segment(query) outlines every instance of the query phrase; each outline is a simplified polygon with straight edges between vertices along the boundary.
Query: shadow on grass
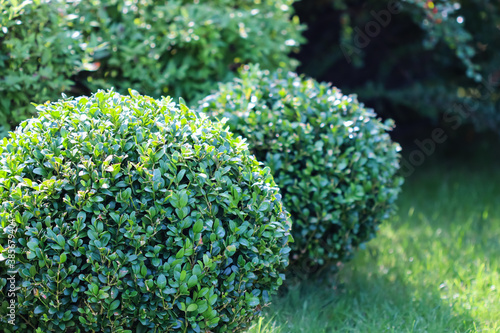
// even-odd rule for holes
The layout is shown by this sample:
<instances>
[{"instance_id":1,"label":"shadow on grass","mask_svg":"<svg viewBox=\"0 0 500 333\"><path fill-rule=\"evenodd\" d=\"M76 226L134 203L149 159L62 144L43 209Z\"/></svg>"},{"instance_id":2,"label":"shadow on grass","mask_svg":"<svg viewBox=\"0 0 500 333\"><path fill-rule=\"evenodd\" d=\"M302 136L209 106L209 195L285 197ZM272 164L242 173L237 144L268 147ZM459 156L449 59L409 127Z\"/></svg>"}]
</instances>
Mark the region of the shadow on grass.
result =
<instances>
[{"instance_id":1,"label":"shadow on grass","mask_svg":"<svg viewBox=\"0 0 500 333\"><path fill-rule=\"evenodd\" d=\"M309 332L313 333L330 332L470 332L474 326L472 318L466 314L455 315L447 302L443 302L437 289L417 287L405 283L406 278L389 268L379 267L375 273L365 270L359 270L349 264L338 274L336 283L319 282L315 280L305 281L289 281L287 293L276 300L267 311L267 316L273 324L273 330L261 330L261 332Z\"/></svg>"}]
</instances>

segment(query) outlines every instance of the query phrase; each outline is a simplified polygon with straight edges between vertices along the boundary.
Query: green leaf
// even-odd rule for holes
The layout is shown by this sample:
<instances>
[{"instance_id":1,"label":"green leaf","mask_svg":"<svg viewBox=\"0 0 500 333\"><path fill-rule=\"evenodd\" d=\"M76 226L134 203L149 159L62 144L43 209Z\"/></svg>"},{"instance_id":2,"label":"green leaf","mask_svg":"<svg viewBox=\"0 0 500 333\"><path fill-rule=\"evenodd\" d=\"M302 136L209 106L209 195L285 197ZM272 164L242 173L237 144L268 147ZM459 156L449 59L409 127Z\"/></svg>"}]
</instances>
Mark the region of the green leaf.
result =
<instances>
[{"instance_id":1,"label":"green leaf","mask_svg":"<svg viewBox=\"0 0 500 333\"><path fill-rule=\"evenodd\" d=\"M62 263L66 262L67 258L66 254L64 253L62 253L60 257L60 263Z\"/></svg>"},{"instance_id":2,"label":"green leaf","mask_svg":"<svg viewBox=\"0 0 500 333\"><path fill-rule=\"evenodd\" d=\"M188 196L186 192L187 191L182 191L179 197L179 207L182 208L186 206L188 202Z\"/></svg>"},{"instance_id":3,"label":"green leaf","mask_svg":"<svg viewBox=\"0 0 500 333\"><path fill-rule=\"evenodd\" d=\"M38 242L33 241L29 241L27 244L28 248L34 251L38 248Z\"/></svg>"},{"instance_id":4,"label":"green leaf","mask_svg":"<svg viewBox=\"0 0 500 333\"><path fill-rule=\"evenodd\" d=\"M269 206L269 202L265 201L264 201L259 208L259 211L263 212L269 210L270 204Z\"/></svg>"},{"instance_id":5,"label":"green leaf","mask_svg":"<svg viewBox=\"0 0 500 333\"><path fill-rule=\"evenodd\" d=\"M60 234L56 236L56 241L60 246L64 248L65 244L65 238Z\"/></svg>"},{"instance_id":6,"label":"green leaf","mask_svg":"<svg viewBox=\"0 0 500 333\"><path fill-rule=\"evenodd\" d=\"M155 155L155 160L158 161L165 155L165 149L163 148L159 150Z\"/></svg>"},{"instance_id":7,"label":"green leaf","mask_svg":"<svg viewBox=\"0 0 500 333\"><path fill-rule=\"evenodd\" d=\"M184 248L182 248L177 252L176 257L176 259L181 259L184 255Z\"/></svg>"},{"instance_id":8,"label":"green leaf","mask_svg":"<svg viewBox=\"0 0 500 333\"><path fill-rule=\"evenodd\" d=\"M126 202L127 201L130 199L132 192L130 188L127 188L127 189L121 192L121 196L122 200Z\"/></svg>"},{"instance_id":9,"label":"green leaf","mask_svg":"<svg viewBox=\"0 0 500 333\"><path fill-rule=\"evenodd\" d=\"M45 176L47 174L45 170L41 168L35 168L34 170L33 168L33 173L43 176Z\"/></svg>"},{"instance_id":10,"label":"green leaf","mask_svg":"<svg viewBox=\"0 0 500 333\"><path fill-rule=\"evenodd\" d=\"M157 281L156 285L157 283L158 288L163 289L166 287L167 281L167 280L164 274L160 274L158 277Z\"/></svg>"},{"instance_id":11,"label":"green leaf","mask_svg":"<svg viewBox=\"0 0 500 333\"><path fill-rule=\"evenodd\" d=\"M179 97L179 105L182 111L185 112L189 111L189 108L185 105L187 105L185 101L182 97Z\"/></svg>"},{"instance_id":12,"label":"green leaf","mask_svg":"<svg viewBox=\"0 0 500 333\"><path fill-rule=\"evenodd\" d=\"M109 310L112 311L113 311L119 307L120 303L120 301L118 300L113 301L110 305Z\"/></svg>"},{"instance_id":13,"label":"green leaf","mask_svg":"<svg viewBox=\"0 0 500 333\"><path fill-rule=\"evenodd\" d=\"M95 284L93 282L89 287L90 291L94 294L97 295L99 291L99 287Z\"/></svg>"},{"instance_id":14,"label":"green leaf","mask_svg":"<svg viewBox=\"0 0 500 333\"><path fill-rule=\"evenodd\" d=\"M193 303L189 305L186 310L188 312L192 312L197 310L198 308L197 304Z\"/></svg>"},{"instance_id":15,"label":"green leaf","mask_svg":"<svg viewBox=\"0 0 500 333\"><path fill-rule=\"evenodd\" d=\"M45 308L43 306L39 305L37 306L36 306L34 310L34 314L38 315L39 314L44 312L45 310Z\"/></svg>"},{"instance_id":16,"label":"green leaf","mask_svg":"<svg viewBox=\"0 0 500 333\"><path fill-rule=\"evenodd\" d=\"M338 163L337 166L337 170L341 171L345 169L347 167L347 163L346 161L342 161Z\"/></svg>"},{"instance_id":17,"label":"green leaf","mask_svg":"<svg viewBox=\"0 0 500 333\"><path fill-rule=\"evenodd\" d=\"M260 304L259 298L257 297L251 297L247 299L247 303L250 307L254 307Z\"/></svg>"},{"instance_id":18,"label":"green leaf","mask_svg":"<svg viewBox=\"0 0 500 333\"><path fill-rule=\"evenodd\" d=\"M181 169L177 175L177 182L179 183L183 178L186 172L186 169Z\"/></svg>"},{"instance_id":19,"label":"green leaf","mask_svg":"<svg viewBox=\"0 0 500 333\"><path fill-rule=\"evenodd\" d=\"M188 280L188 287L191 288L196 285L197 285L198 281L198 279L196 275L192 275Z\"/></svg>"},{"instance_id":20,"label":"green leaf","mask_svg":"<svg viewBox=\"0 0 500 333\"><path fill-rule=\"evenodd\" d=\"M203 230L204 224L202 220L198 220L194 225L193 228L193 232L195 233L199 233Z\"/></svg>"},{"instance_id":21,"label":"green leaf","mask_svg":"<svg viewBox=\"0 0 500 333\"><path fill-rule=\"evenodd\" d=\"M211 306L214 305L217 300L218 296L215 294L213 294L213 295L209 297L209 303Z\"/></svg>"}]
</instances>

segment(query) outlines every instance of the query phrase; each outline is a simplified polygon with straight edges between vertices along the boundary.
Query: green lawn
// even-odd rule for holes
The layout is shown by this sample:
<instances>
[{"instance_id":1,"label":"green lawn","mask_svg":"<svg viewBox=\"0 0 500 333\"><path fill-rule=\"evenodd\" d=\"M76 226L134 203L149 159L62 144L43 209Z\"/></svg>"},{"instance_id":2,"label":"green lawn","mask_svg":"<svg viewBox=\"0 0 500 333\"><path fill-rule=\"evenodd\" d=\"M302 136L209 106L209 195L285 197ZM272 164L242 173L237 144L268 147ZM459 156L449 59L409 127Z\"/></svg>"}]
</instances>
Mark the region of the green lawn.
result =
<instances>
[{"instance_id":1,"label":"green lawn","mask_svg":"<svg viewBox=\"0 0 500 333\"><path fill-rule=\"evenodd\" d=\"M266 311L266 315L250 329L250 333L265 332L430 332L500 332L500 174L497 163L485 163L481 166L459 167L452 163L433 163L428 160L426 167L419 168L416 173L407 179L400 197L398 217L382 226L377 238L370 242L365 250L360 250L355 259L344 266L334 281L293 283L288 293L275 301Z\"/></svg>"}]
</instances>

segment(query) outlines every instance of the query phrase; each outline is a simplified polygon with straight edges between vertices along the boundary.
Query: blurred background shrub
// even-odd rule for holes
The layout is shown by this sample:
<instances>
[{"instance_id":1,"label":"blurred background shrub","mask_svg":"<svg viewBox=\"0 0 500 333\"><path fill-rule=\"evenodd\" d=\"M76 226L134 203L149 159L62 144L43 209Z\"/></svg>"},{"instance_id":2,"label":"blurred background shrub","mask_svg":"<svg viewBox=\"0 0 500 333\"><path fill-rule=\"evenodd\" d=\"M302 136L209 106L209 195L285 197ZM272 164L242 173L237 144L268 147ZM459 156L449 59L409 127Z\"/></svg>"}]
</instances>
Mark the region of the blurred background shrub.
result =
<instances>
[{"instance_id":1,"label":"blurred background shrub","mask_svg":"<svg viewBox=\"0 0 500 333\"><path fill-rule=\"evenodd\" d=\"M292 69L299 63L287 55L298 48L302 29L297 18L293 18L292 0L246 0L230 1L226 0L200 1L117 0L63 1L10 1L0 0L1 25L0 30L0 90L3 96L0 103L0 120L5 129L10 129L35 111L30 102L41 103L59 98L62 92L74 95L88 94L96 89L113 87L120 92L126 92L129 87L155 97L162 95L181 96L191 101L209 92L216 82L230 79L240 64L251 62L261 63L263 67L273 69L281 67Z\"/></svg>"},{"instance_id":2,"label":"blurred background shrub","mask_svg":"<svg viewBox=\"0 0 500 333\"><path fill-rule=\"evenodd\" d=\"M320 80L331 82L349 93L356 92L360 99L376 109L379 114L396 119L398 139L412 138L419 135L418 131L427 126L441 125L454 127L456 121L447 121L444 113L458 114L463 103L472 110L459 123L475 124L476 129L498 131L500 122L498 82L500 78L500 2L478 0L438 1L407 0L403 1L311 0L295 2L296 12L309 29L304 33L308 43L303 46L298 57L302 64L298 70Z\"/></svg>"},{"instance_id":3,"label":"blurred background shrub","mask_svg":"<svg viewBox=\"0 0 500 333\"><path fill-rule=\"evenodd\" d=\"M266 1L255 0L167 1L150 0L142 1L108 0L93 0L80 3L77 8L80 12L79 26L87 38L88 43L85 47L89 49L94 63L89 65L95 70L86 81L89 89L114 86L119 92L130 87L154 96L166 95L181 96L190 100L213 89L214 82L227 80L233 76L233 72L241 63L258 62L267 68L295 68L297 61L288 59L288 54L301 40L298 19L291 20L292 0Z\"/></svg>"},{"instance_id":4,"label":"blurred background shrub","mask_svg":"<svg viewBox=\"0 0 500 333\"><path fill-rule=\"evenodd\" d=\"M73 84L71 77L76 73L83 70L82 65L83 51L80 46L83 41L82 35L71 26L71 22L75 19L75 15L71 14L72 9L63 1L53 1L49 4L38 0L33 2L10 0L0 0L0 137L5 136L7 130L11 129L21 121L32 115L35 109L31 102L43 102L47 100L59 98L61 93L69 90Z\"/></svg>"},{"instance_id":5,"label":"blurred background shrub","mask_svg":"<svg viewBox=\"0 0 500 333\"><path fill-rule=\"evenodd\" d=\"M395 119L397 124L393 137L400 141L417 137L434 125L453 129L453 135L460 136L464 131L489 130L500 133L500 92L498 86L500 79L500 3L480 0L439 1L417 0L364 1L352 0L281 0L277 1L251 0L172 1L144 0L75 0L70 2L59 0L20 1L0 0L1 23L0 30L0 124L5 132L34 111L29 102L41 103L59 98L62 92L73 95L89 94L99 88L115 87L121 93L130 87L154 97L161 95L183 96L191 103L205 95L217 82L230 80L239 66L246 63L260 63L262 68L273 70L278 68L293 69L301 62L296 70L320 81L331 82L347 93L356 93L363 102L376 109L382 117ZM464 108L469 109L465 117L460 111Z\"/></svg>"}]
</instances>

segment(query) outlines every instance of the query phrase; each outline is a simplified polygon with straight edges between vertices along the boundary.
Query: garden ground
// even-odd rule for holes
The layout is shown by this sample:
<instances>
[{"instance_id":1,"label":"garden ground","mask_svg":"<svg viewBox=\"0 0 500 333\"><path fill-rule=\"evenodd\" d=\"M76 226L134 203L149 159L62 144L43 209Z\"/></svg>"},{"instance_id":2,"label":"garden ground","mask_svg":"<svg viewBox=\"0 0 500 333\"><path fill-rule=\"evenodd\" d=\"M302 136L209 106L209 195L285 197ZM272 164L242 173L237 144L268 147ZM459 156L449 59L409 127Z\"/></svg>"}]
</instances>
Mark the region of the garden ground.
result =
<instances>
[{"instance_id":1,"label":"garden ground","mask_svg":"<svg viewBox=\"0 0 500 333\"><path fill-rule=\"evenodd\" d=\"M368 244L365 250L360 250L352 262L347 263L333 281L320 283L316 281L302 282L290 281L290 290L267 308L265 316L254 324L249 333L336 332L426 332L433 333L456 332L500 332L500 175L497 163L487 162L473 164L453 161L428 162L407 178L399 202L399 212L392 221L383 225L377 237Z\"/></svg>"}]
</instances>

